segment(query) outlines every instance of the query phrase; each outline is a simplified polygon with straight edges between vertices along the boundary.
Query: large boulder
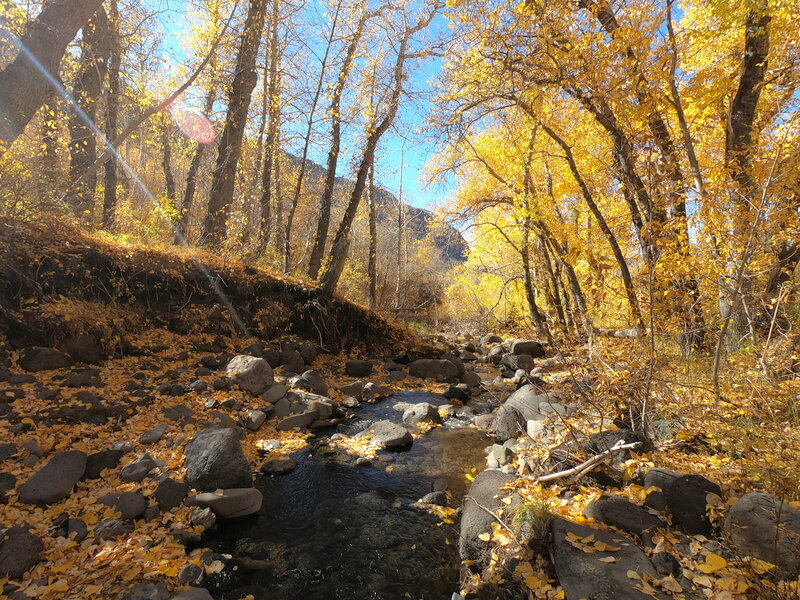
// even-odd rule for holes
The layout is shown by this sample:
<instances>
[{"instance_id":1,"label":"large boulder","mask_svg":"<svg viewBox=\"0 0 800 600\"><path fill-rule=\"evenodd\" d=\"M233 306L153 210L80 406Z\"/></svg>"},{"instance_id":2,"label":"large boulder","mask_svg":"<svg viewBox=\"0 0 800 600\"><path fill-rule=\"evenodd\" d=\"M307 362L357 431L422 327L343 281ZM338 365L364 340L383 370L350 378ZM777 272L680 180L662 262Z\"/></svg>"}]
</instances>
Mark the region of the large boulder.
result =
<instances>
[{"instance_id":1,"label":"large boulder","mask_svg":"<svg viewBox=\"0 0 800 600\"><path fill-rule=\"evenodd\" d=\"M652 527L662 528L667 527L663 521L643 508L634 504L622 496L613 494L602 496L587 505L584 511L584 516L640 537L644 531Z\"/></svg>"},{"instance_id":2,"label":"large boulder","mask_svg":"<svg viewBox=\"0 0 800 600\"><path fill-rule=\"evenodd\" d=\"M508 491L500 489L512 482L513 477L496 470L488 470L480 473L471 484L463 509L460 527L459 544L459 552L462 559L472 561L474 566L478 569L482 569L488 565L489 552L487 543L481 540L479 536L491 532L491 524L495 519L485 510L496 511L501 505L501 498L507 495Z\"/></svg>"},{"instance_id":3,"label":"large boulder","mask_svg":"<svg viewBox=\"0 0 800 600\"><path fill-rule=\"evenodd\" d=\"M645 500L645 505L656 510L662 511L666 509L667 503L666 498L666 494L674 482L682 476L681 473L667 469L661 468L652 468L645 474L644 481L644 487L647 492L647 496Z\"/></svg>"},{"instance_id":4,"label":"large boulder","mask_svg":"<svg viewBox=\"0 0 800 600\"><path fill-rule=\"evenodd\" d=\"M666 600L670 597L656 590L651 596L634 588L641 583L640 578L632 578L627 575L631 570L641 576L646 573L654 578L659 578L657 571L644 552L622 535L609 531L593 529L555 517L551 523L553 560L558 581L565 591L567 599L590 598L594 600L651 600L655 598ZM597 549L597 542L613 547L613 551ZM614 562L603 562L610 557L614 558Z\"/></svg>"},{"instance_id":5,"label":"large boulder","mask_svg":"<svg viewBox=\"0 0 800 600\"><path fill-rule=\"evenodd\" d=\"M427 379L433 379L439 381L443 381L454 382L458 380L459 373L458 368L454 363L449 360L441 359L418 359L410 364L409 373L412 376Z\"/></svg>"},{"instance_id":6,"label":"large boulder","mask_svg":"<svg viewBox=\"0 0 800 600\"><path fill-rule=\"evenodd\" d=\"M543 357L545 353L543 345L539 342L535 340L515 339L509 343L509 349L511 354L518 355L527 354L534 358L538 358Z\"/></svg>"},{"instance_id":7,"label":"large boulder","mask_svg":"<svg viewBox=\"0 0 800 600\"><path fill-rule=\"evenodd\" d=\"M372 426L357 434L357 437L369 437L372 443L385 449L401 448L412 445L413 438L408 430L399 425L387 420L376 421Z\"/></svg>"},{"instance_id":8,"label":"large boulder","mask_svg":"<svg viewBox=\"0 0 800 600\"><path fill-rule=\"evenodd\" d=\"M800 512L773 495L763 492L753 492L743 496L731 507L725 523L726 532L741 556L751 556L778 566L775 573L784 579L795 579L800 573Z\"/></svg>"},{"instance_id":9,"label":"large boulder","mask_svg":"<svg viewBox=\"0 0 800 600\"><path fill-rule=\"evenodd\" d=\"M53 504L67 497L84 474L87 456L83 451L69 451L57 454L43 467L18 488L18 495L21 502L29 504Z\"/></svg>"},{"instance_id":10,"label":"large boulder","mask_svg":"<svg viewBox=\"0 0 800 600\"><path fill-rule=\"evenodd\" d=\"M34 372L64 368L72 364L71 359L65 354L57 349L42 347L31 347L24 350L18 360L18 365L28 372Z\"/></svg>"},{"instance_id":11,"label":"large boulder","mask_svg":"<svg viewBox=\"0 0 800 600\"><path fill-rule=\"evenodd\" d=\"M44 545L40 538L20 526L13 526L0 533L0 577L8 577L12 579L21 579L24 574L35 565L44 549Z\"/></svg>"},{"instance_id":12,"label":"large boulder","mask_svg":"<svg viewBox=\"0 0 800 600\"><path fill-rule=\"evenodd\" d=\"M439 358L452 362L457 367L458 371L458 378L465 374L466 369L461 359L455 355L450 353L445 353Z\"/></svg>"},{"instance_id":13,"label":"large boulder","mask_svg":"<svg viewBox=\"0 0 800 600\"><path fill-rule=\"evenodd\" d=\"M359 360L353 359L351 360L347 360L345 364L345 371L348 376L359 378L370 376L373 372L373 364L367 360Z\"/></svg>"},{"instance_id":14,"label":"large boulder","mask_svg":"<svg viewBox=\"0 0 800 600\"><path fill-rule=\"evenodd\" d=\"M534 358L528 354L507 354L502 357L500 364L501 366L506 368L511 371L524 370L527 374L535 367Z\"/></svg>"},{"instance_id":15,"label":"large boulder","mask_svg":"<svg viewBox=\"0 0 800 600\"><path fill-rule=\"evenodd\" d=\"M494 415L493 425L495 436L499 442L503 442L517 437L525 430L526 424L526 420L518 410L512 406L508 405L502 405ZM541 416L536 417L541 419Z\"/></svg>"},{"instance_id":16,"label":"large boulder","mask_svg":"<svg viewBox=\"0 0 800 600\"><path fill-rule=\"evenodd\" d=\"M231 359L226 368L226 372L232 382L236 384L242 389L255 395L264 393L274 381L272 369L269 364L265 359L246 355L239 355Z\"/></svg>"},{"instance_id":17,"label":"large boulder","mask_svg":"<svg viewBox=\"0 0 800 600\"><path fill-rule=\"evenodd\" d=\"M263 499L261 492L253 487L233 489L224 489L217 493L208 492L191 496L184 501L187 506L196 506L202 508L210 508L216 516L222 519L240 517L256 513L260 510Z\"/></svg>"},{"instance_id":18,"label":"large boulder","mask_svg":"<svg viewBox=\"0 0 800 600\"><path fill-rule=\"evenodd\" d=\"M252 469L243 452L240 440L242 435L238 429L220 428L209 428L201 431L187 444L184 450L186 466L186 483L200 491L212 491L222 488L244 488L252 486Z\"/></svg>"},{"instance_id":19,"label":"large boulder","mask_svg":"<svg viewBox=\"0 0 800 600\"><path fill-rule=\"evenodd\" d=\"M316 370L307 370L300 375L293 377L290 381L291 385L294 387L308 390L318 395L323 396L327 395L328 391L328 385Z\"/></svg>"},{"instance_id":20,"label":"large boulder","mask_svg":"<svg viewBox=\"0 0 800 600\"><path fill-rule=\"evenodd\" d=\"M702 476L698 475L684 475L673 482L666 494L667 505L673 517L673 523L679 526L684 531L690 535L704 535L708 536L711 532L712 525L707 513L708 495L713 493L721 497L721 490L719 486Z\"/></svg>"}]
</instances>

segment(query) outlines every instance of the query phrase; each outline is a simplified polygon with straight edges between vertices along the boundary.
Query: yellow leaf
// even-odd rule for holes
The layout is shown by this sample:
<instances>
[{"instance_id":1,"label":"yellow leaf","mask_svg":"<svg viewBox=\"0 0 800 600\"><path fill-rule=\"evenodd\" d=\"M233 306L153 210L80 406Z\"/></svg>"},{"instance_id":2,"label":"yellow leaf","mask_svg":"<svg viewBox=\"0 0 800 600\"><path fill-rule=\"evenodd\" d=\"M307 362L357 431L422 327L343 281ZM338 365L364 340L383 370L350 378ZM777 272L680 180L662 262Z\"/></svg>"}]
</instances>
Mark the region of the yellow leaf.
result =
<instances>
[{"instance_id":1,"label":"yellow leaf","mask_svg":"<svg viewBox=\"0 0 800 600\"><path fill-rule=\"evenodd\" d=\"M617 562L617 558L612 556L609 556L597 559L601 562L608 563L612 563Z\"/></svg>"},{"instance_id":2,"label":"yellow leaf","mask_svg":"<svg viewBox=\"0 0 800 600\"><path fill-rule=\"evenodd\" d=\"M633 570L628 570L627 573L627 577L631 579L641 579L640 575L635 571Z\"/></svg>"},{"instance_id":3,"label":"yellow leaf","mask_svg":"<svg viewBox=\"0 0 800 600\"><path fill-rule=\"evenodd\" d=\"M670 575L658 581L659 586L664 589L671 592L677 593L681 593L683 590L681 586L678 582L674 577L675 576Z\"/></svg>"},{"instance_id":4,"label":"yellow leaf","mask_svg":"<svg viewBox=\"0 0 800 600\"><path fill-rule=\"evenodd\" d=\"M777 566L773 564L756 558L752 558L750 564L754 571L758 574L763 574L776 567Z\"/></svg>"},{"instance_id":5,"label":"yellow leaf","mask_svg":"<svg viewBox=\"0 0 800 600\"><path fill-rule=\"evenodd\" d=\"M705 558L705 562L698 565L698 569L704 573L709 574L724 568L727 566L727 561L722 557L713 553L709 553Z\"/></svg>"},{"instance_id":6,"label":"yellow leaf","mask_svg":"<svg viewBox=\"0 0 800 600\"><path fill-rule=\"evenodd\" d=\"M596 541L594 547L599 551L608 552L612 552L619 551L620 547L613 546L605 543L601 541Z\"/></svg>"},{"instance_id":7,"label":"yellow leaf","mask_svg":"<svg viewBox=\"0 0 800 600\"><path fill-rule=\"evenodd\" d=\"M483 533L478 535L479 539L485 542L486 542L490 541L491 537L492 536L488 533Z\"/></svg>"}]
</instances>

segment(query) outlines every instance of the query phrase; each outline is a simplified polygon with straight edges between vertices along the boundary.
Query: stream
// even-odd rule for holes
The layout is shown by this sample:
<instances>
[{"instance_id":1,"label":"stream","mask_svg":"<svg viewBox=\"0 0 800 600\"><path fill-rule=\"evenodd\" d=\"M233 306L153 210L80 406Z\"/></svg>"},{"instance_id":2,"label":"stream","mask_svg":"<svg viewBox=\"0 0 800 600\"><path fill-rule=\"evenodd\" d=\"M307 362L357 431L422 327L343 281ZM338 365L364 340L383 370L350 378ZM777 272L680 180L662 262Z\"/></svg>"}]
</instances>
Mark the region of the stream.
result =
<instances>
[{"instance_id":1,"label":"stream","mask_svg":"<svg viewBox=\"0 0 800 600\"><path fill-rule=\"evenodd\" d=\"M208 587L216 599L231 600L250 594L257 600L290 600L379 599L446 600L459 589L458 516L451 525L412 503L446 482L450 507L460 507L469 483L464 474L484 467L486 445L492 444L482 431L468 427L469 420L452 418L415 440L409 451L381 452L367 465L355 465L356 457L332 450L327 443L333 433L352 435L366 428L370 422L385 419L400 423L402 414L396 404L427 402L437 405L448 403L444 397L424 392L400 392L375 404L362 404L356 412L358 418L349 420L325 435L318 436L307 449L292 456L299 464L291 474L275 477L257 476L256 485L265 497L259 514L230 522L204 538L204 543L218 552L233 555L235 568L212 577Z\"/></svg>"}]
</instances>

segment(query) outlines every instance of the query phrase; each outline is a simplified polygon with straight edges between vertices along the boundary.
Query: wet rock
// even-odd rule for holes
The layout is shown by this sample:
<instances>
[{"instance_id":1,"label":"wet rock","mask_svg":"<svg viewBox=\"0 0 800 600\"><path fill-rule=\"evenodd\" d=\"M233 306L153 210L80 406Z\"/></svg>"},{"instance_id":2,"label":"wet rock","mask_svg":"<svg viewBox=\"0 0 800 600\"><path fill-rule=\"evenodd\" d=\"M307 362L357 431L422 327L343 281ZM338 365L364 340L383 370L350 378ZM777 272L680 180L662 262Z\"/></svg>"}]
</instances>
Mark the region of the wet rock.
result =
<instances>
[{"instance_id":1,"label":"wet rock","mask_svg":"<svg viewBox=\"0 0 800 600\"><path fill-rule=\"evenodd\" d=\"M251 467L244 455L240 441L241 435L238 430L222 428L208 428L197 433L184 449L185 460L187 469L186 482L199 491L210 491L222 488L250 487L252 483Z\"/></svg>"},{"instance_id":2,"label":"wet rock","mask_svg":"<svg viewBox=\"0 0 800 600\"><path fill-rule=\"evenodd\" d=\"M308 390L317 395L324 396L328 394L328 385L316 370L307 370L300 375L294 377L290 380L290 384L294 387Z\"/></svg>"},{"instance_id":3,"label":"wet rock","mask_svg":"<svg viewBox=\"0 0 800 600\"><path fill-rule=\"evenodd\" d=\"M199 506L195 506L192 511L190 517L190 522L195 526L199 526L207 529L213 526L216 522L217 518L213 511L209 507L202 508Z\"/></svg>"},{"instance_id":4,"label":"wet rock","mask_svg":"<svg viewBox=\"0 0 800 600\"><path fill-rule=\"evenodd\" d=\"M436 505L441 506L447 506L448 499L447 498L447 494L443 491L434 491L425 495L420 501L423 503Z\"/></svg>"},{"instance_id":5,"label":"wet rock","mask_svg":"<svg viewBox=\"0 0 800 600\"><path fill-rule=\"evenodd\" d=\"M459 539L459 552L462 560L471 560L477 569L482 569L488 565L488 544L478 538L482 534L491 532L491 525L494 519L484 508L494 511L501 506L501 497L507 495L506 491L500 489L512 481L512 477L495 470L488 470L480 473L472 483L467 495L462 514Z\"/></svg>"},{"instance_id":6,"label":"wet rock","mask_svg":"<svg viewBox=\"0 0 800 600\"><path fill-rule=\"evenodd\" d=\"M121 518L125 520L134 520L144 514L146 507L146 500L142 494L135 492L123 492L121 493L113 493L107 494L97 499L97 503L106 505L121 513Z\"/></svg>"},{"instance_id":7,"label":"wet rock","mask_svg":"<svg viewBox=\"0 0 800 600\"><path fill-rule=\"evenodd\" d=\"M134 525L130 521L114 518L102 520L94 529L94 537L98 540L109 540L128 535L134 530Z\"/></svg>"},{"instance_id":8,"label":"wet rock","mask_svg":"<svg viewBox=\"0 0 800 600\"><path fill-rule=\"evenodd\" d=\"M181 505L190 490L190 486L184 482L180 482L171 478L166 478L160 482L154 493L154 497L161 511L169 511L177 506Z\"/></svg>"},{"instance_id":9,"label":"wet rock","mask_svg":"<svg viewBox=\"0 0 800 600\"><path fill-rule=\"evenodd\" d=\"M283 419L278 423L277 428L279 430L290 430L296 428L303 428L308 426L319 419L319 411L316 409L309 409L300 413L291 415Z\"/></svg>"},{"instance_id":10,"label":"wet rock","mask_svg":"<svg viewBox=\"0 0 800 600\"><path fill-rule=\"evenodd\" d=\"M242 389L255 395L259 395L265 392L269 386L273 384L274 380L272 369L267 361L263 359L245 355L240 355L235 357L227 364L226 371L232 382L237 385Z\"/></svg>"},{"instance_id":11,"label":"wet rock","mask_svg":"<svg viewBox=\"0 0 800 600\"><path fill-rule=\"evenodd\" d=\"M431 379L441 381L453 382L457 381L459 375L457 366L452 361L441 359L418 359L411 363L409 369L409 374L414 377L418 377L424 379Z\"/></svg>"},{"instance_id":12,"label":"wet rock","mask_svg":"<svg viewBox=\"0 0 800 600\"><path fill-rule=\"evenodd\" d=\"M20 526L13 526L0 533L0 576L18 580L39 561L44 545L40 538Z\"/></svg>"},{"instance_id":13,"label":"wet rock","mask_svg":"<svg viewBox=\"0 0 800 600\"><path fill-rule=\"evenodd\" d=\"M364 437L369 436L372 443L385 449L400 448L411 445L413 441L411 434L407 429L388 420L383 420L374 423L371 427L357 434L357 437Z\"/></svg>"},{"instance_id":14,"label":"wet rock","mask_svg":"<svg viewBox=\"0 0 800 600\"><path fill-rule=\"evenodd\" d=\"M405 411L402 418L404 423L415 426L423 422L442 423L442 419L436 407L426 402L422 402L413 406Z\"/></svg>"},{"instance_id":15,"label":"wet rock","mask_svg":"<svg viewBox=\"0 0 800 600\"><path fill-rule=\"evenodd\" d=\"M266 462L262 465L260 470L264 475L271 476L278 476L290 473L296 469L297 465L297 461L290 459L275 459Z\"/></svg>"},{"instance_id":16,"label":"wet rock","mask_svg":"<svg viewBox=\"0 0 800 600\"><path fill-rule=\"evenodd\" d=\"M725 525L725 530L736 548L739 556L751 556L776 565L776 573L783 579L795 579L800 573L800 512L773 495L762 492L753 492L743 496L730 509Z\"/></svg>"},{"instance_id":17,"label":"wet rock","mask_svg":"<svg viewBox=\"0 0 800 600\"><path fill-rule=\"evenodd\" d=\"M56 531L55 535L58 537L71 538L78 543L82 542L88 535L88 529L84 521L80 519L70 518L67 517L60 522L56 527Z\"/></svg>"},{"instance_id":18,"label":"wet rock","mask_svg":"<svg viewBox=\"0 0 800 600\"><path fill-rule=\"evenodd\" d=\"M721 497L721 490L718 485L699 475L684 475L673 482L666 494L667 505L673 517L673 522L689 535L711 535L711 523L707 513L706 507L708 503L707 495L711 493Z\"/></svg>"},{"instance_id":19,"label":"wet rock","mask_svg":"<svg viewBox=\"0 0 800 600\"><path fill-rule=\"evenodd\" d=\"M658 576L656 569L641 550L621 535L613 532L593 529L556 518L551 522L553 560L558 580L565 591L567 598L591 598L599 600L649 600L654 597L663 600L667 600L668 596L656 591L653 596L644 594L634 588L641 580L628 578L628 571L634 571L640 575L646 573L654 577ZM572 544L566 536L570 533L583 539L593 534L595 540L619 549L613 552L601 551L588 553ZM610 556L615 558L616 562L603 562L599 560Z\"/></svg>"},{"instance_id":20,"label":"wet rock","mask_svg":"<svg viewBox=\"0 0 800 600\"><path fill-rule=\"evenodd\" d=\"M139 482L146 478L152 470L163 465L164 463L155 459L147 453L143 453L135 462L125 466L121 469L120 474L121 479L126 482Z\"/></svg>"},{"instance_id":21,"label":"wet rock","mask_svg":"<svg viewBox=\"0 0 800 600\"><path fill-rule=\"evenodd\" d=\"M260 491L254 488L235 488L233 489L224 489L219 493L207 492L188 497L184 504L188 506L196 506L202 508L209 508L221 519L245 516L258 512L261 507L263 497Z\"/></svg>"},{"instance_id":22,"label":"wet rock","mask_svg":"<svg viewBox=\"0 0 800 600\"><path fill-rule=\"evenodd\" d=\"M127 592L123 598L123 600L170 600L170 595L166 585L161 582L157 583L149 583L137 585Z\"/></svg>"},{"instance_id":23,"label":"wet rock","mask_svg":"<svg viewBox=\"0 0 800 600\"><path fill-rule=\"evenodd\" d=\"M204 575L204 571L202 567L192 564L186 564L181 570L178 575L178 582L182 585L197 585L202 582ZM184 600L188 600L189 599L184 597ZM172 600L176 600L174 596Z\"/></svg>"},{"instance_id":24,"label":"wet rock","mask_svg":"<svg viewBox=\"0 0 800 600\"><path fill-rule=\"evenodd\" d=\"M371 362L366 360L347 360L345 364L345 372L348 376L355 377L369 377L373 372L373 366Z\"/></svg>"},{"instance_id":25,"label":"wet rock","mask_svg":"<svg viewBox=\"0 0 800 600\"><path fill-rule=\"evenodd\" d=\"M617 528L628 533L642 537L642 532L652 527L665 528L665 523L655 516L621 496L617 495L604 495L589 504L584 511L584 516Z\"/></svg>"},{"instance_id":26,"label":"wet rock","mask_svg":"<svg viewBox=\"0 0 800 600\"><path fill-rule=\"evenodd\" d=\"M25 370L30 372L34 372L58 369L70 366L72 362L69 357L59 350L53 348L39 347L32 347L24 349L18 361L19 366Z\"/></svg>"},{"instance_id":27,"label":"wet rock","mask_svg":"<svg viewBox=\"0 0 800 600\"><path fill-rule=\"evenodd\" d=\"M526 354L531 356L533 359L543 357L545 353L543 345L539 342L535 340L513 339L509 345L509 350L512 355L522 355Z\"/></svg>"},{"instance_id":28,"label":"wet rock","mask_svg":"<svg viewBox=\"0 0 800 600\"><path fill-rule=\"evenodd\" d=\"M167 430L167 424L161 424L149 430L140 436L139 443L143 445L150 445L158 443L161 439L164 434Z\"/></svg>"},{"instance_id":29,"label":"wet rock","mask_svg":"<svg viewBox=\"0 0 800 600\"><path fill-rule=\"evenodd\" d=\"M70 451L57 454L43 467L18 488L19 501L28 504L52 504L66 498L83 475L85 470L87 457L85 453L78 451Z\"/></svg>"},{"instance_id":30,"label":"wet rock","mask_svg":"<svg viewBox=\"0 0 800 600\"><path fill-rule=\"evenodd\" d=\"M656 510L663 511L666 507L666 493L675 481L682 476L682 474L671 470L660 468L651 468L646 474L644 478L644 486L645 490L649 490L645 501L645 505ZM657 490L651 490L651 488L660 488Z\"/></svg>"}]
</instances>

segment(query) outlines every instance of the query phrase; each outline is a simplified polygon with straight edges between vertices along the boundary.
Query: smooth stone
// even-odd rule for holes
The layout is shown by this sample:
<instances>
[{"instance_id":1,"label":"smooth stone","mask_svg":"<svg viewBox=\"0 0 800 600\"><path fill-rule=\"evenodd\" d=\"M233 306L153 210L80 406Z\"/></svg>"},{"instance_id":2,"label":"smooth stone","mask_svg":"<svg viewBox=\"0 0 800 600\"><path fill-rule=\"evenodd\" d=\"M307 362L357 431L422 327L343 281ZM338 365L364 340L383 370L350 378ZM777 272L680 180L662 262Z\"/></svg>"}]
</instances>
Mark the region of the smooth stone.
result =
<instances>
[{"instance_id":1,"label":"smooth stone","mask_svg":"<svg viewBox=\"0 0 800 600\"><path fill-rule=\"evenodd\" d=\"M184 503L188 506L197 506L201 508L209 508L221 519L240 517L255 513L260 510L263 499L261 492L254 488L221 489L221 494L208 492L188 497Z\"/></svg>"},{"instance_id":2,"label":"smooth stone","mask_svg":"<svg viewBox=\"0 0 800 600\"><path fill-rule=\"evenodd\" d=\"M18 488L18 495L21 502L28 504L52 504L65 498L72 493L73 488L84 474L87 458L86 454L80 451L70 451L56 454L49 462Z\"/></svg>"},{"instance_id":3,"label":"smooth stone","mask_svg":"<svg viewBox=\"0 0 800 600\"><path fill-rule=\"evenodd\" d=\"M123 492L121 493L113 493L107 494L97 499L97 503L106 505L121 513L121 518L125 520L134 520L144 514L146 507L146 500L142 494L135 492Z\"/></svg>"}]
</instances>

